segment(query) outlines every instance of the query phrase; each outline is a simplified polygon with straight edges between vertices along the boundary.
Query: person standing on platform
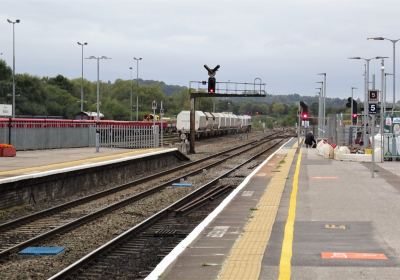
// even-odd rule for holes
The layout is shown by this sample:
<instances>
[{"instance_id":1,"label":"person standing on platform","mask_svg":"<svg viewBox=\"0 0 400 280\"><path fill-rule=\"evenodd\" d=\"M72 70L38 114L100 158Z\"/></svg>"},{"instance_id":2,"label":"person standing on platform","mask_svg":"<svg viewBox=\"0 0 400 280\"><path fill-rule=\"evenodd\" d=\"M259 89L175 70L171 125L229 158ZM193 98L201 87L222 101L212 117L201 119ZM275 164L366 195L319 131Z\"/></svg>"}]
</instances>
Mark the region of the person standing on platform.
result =
<instances>
[{"instance_id":1,"label":"person standing on platform","mask_svg":"<svg viewBox=\"0 0 400 280\"><path fill-rule=\"evenodd\" d=\"M310 148L314 147L315 144L316 146L316 141L312 132L308 132L306 136L305 142L306 146L306 148L312 147Z\"/></svg>"}]
</instances>

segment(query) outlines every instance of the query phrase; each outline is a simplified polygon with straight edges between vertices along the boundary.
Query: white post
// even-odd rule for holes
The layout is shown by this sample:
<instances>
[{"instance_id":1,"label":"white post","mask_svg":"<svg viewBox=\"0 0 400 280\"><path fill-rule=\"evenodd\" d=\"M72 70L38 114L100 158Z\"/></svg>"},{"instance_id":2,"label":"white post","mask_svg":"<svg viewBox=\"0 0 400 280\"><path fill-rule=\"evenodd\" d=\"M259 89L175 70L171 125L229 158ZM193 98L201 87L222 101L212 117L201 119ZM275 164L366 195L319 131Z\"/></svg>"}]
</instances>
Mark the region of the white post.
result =
<instances>
[{"instance_id":1,"label":"white post","mask_svg":"<svg viewBox=\"0 0 400 280\"><path fill-rule=\"evenodd\" d=\"M392 115L395 109L395 84L396 79L395 76L396 78L395 57L395 45L398 40L392 40L393 46L393 98L392 113Z\"/></svg>"},{"instance_id":2,"label":"white post","mask_svg":"<svg viewBox=\"0 0 400 280\"><path fill-rule=\"evenodd\" d=\"M364 106L364 118L363 143L363 147L367 147L368 145L367 129L368 111L368 100L369 80L369 61L371 60L366 59L365 78L365 87Z\"/></svg>"},{"instance_id":3,"label":"white post","mask_svg":"<svg viewBox=\"0 0 400 280\"><path fill-rule=\"evenodd\" d=\"M82 43L81 48L81 112L83 112L83 65L84 67L83 60L83 49L84 45Z\"/></svg>"},{"instance_id":4,"label":"white post","mask_svg":"<svg viewBox=\"0 0 400 280\"><path fill-rule=\"evenodd\" d=\"M97 84L96 95L97 93L96 98L97 114L97 121L101 120L100 119L100 115L99 98L99 63L100 57L95 58L97 59Z\"/></svg>"},{"instance_id":5,"label":"white post","mask_svg":"<svg viewBox=\"0 0 400 280\"><path fill-rule=\"evenodd\" d=\"M129 67L130 71L131 69L130 74L131 83L130 94L130 121L134 120L133 119L133 67Z\"/></svg>"},{"instance_id":6,"label":"white post","mask_svg":"<svg viewBox=\"0 0 400 280\"><path fill-rule=\"evenodd\" d=\"M381 143L381 162L383 162L384 152L384 109L383 93L384 91L384 82L385 76L384 71L384 60L382 57L381 62L381 84L380 103L381 103L380 110L380 123Z\"/></svg>"},{"instance_id":7,"label":"white post","mask_svg":"<svg viewBox=\"0 0 400 280\"><path fill-rule=\"evenodd\" d=\"M326 118L325 120L326 116L326 95L327 97L326 92L326 73L324 73L324 81L323 98L323 133L324 139L326 136Z\"/></svg>"},{"instance_id":8,"label":"white post","mask_svg":"<svg viewBox=\"0 0 400 280\"><path fill-rule=\"evenodd\" d=\"M375 142L374 138L375 134L375 115L372 115L372 119L370 127L371 131L372 141L372 161L371 166L372 178L374 178L375 160Z\"/></svg>"}]
</instances>

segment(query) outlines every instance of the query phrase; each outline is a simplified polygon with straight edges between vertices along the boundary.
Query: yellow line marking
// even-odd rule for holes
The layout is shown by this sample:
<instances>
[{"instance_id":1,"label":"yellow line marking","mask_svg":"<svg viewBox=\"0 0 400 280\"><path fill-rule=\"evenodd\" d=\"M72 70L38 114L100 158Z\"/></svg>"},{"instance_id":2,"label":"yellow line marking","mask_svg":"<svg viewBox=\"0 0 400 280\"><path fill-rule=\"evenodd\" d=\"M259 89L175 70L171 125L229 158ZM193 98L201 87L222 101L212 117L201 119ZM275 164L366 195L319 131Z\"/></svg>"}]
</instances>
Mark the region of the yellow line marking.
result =
<instances>
[{"instance_id":1,"label":"yellow line marking","mask_svg":"<svg viewBox=\"0 0 400 280\"><path fill-rule=\"evenodd\" d=\"M280 172L274 174L261 198L252 214L252 216L245 226L242 235L236 241L222 267L218 279L221 280L255 280L259 279L261 268L261 264L272 230L279 207L280 202L286 182L294 157L297 146L297 142L288 152L285 158L285 162L279 168ZM262 168L259 173L263 172Z\"/></svg>"},{"instance_id":2,"label":"yellow line marking","mask_svg":"<svg viewBox=\"0 0 400 280\"><path fill-rule=\"evenodd\" d=\"M25 168L9 170L5 171L0 171L0 175L20 175L32 172L38 172L51 170L85 164L111 160L130 156L134 155L138 155L148 153L146 152L156 151L156 149L143 149L134 151L124 152L102 156L97 156L84 159L64 162L45 165Z\"/></svg>"},{"instance_id":3,"label":"yellow line marking","mask_svg":"<svg viewBox=\"0 0 400 280\"><path fill-rule=\"evenodd\" d=\"M291 268L292 250L294 230L294 223L296 214L296 210L298 187L299 176L301 159L302 156L300 149L297 161L293 180L288 217L285 227L284 236L280 261L279 270L279 280L291 280Z\"/></svg>"}]
</instances>

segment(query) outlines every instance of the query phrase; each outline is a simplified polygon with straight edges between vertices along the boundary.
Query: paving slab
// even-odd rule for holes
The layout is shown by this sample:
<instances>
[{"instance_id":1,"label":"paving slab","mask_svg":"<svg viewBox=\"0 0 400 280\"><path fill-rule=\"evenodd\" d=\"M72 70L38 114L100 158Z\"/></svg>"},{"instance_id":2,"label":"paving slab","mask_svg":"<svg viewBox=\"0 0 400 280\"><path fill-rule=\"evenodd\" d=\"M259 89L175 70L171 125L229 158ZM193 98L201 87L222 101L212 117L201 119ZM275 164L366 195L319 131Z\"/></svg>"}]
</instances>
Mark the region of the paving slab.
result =
<instances>
[{"instance_id":1,"label":"paving slab","mask_svg":"<svg viewBox=\"0 0 400 280\"><path fill-rule=\"evenodd\" d=\"M292 246L293 252L291 259L291 278L279 278L287 279L400 279L400 218L400 181L399 162L386 162L377 164L375 178L371 178L370 164L366 163L330 160L317 155L315 149L301 148L302 158L300 166ZM241 253L252 248L241 247L237 240L243 239L245 226L254 216L248 211L258 203L265 188L272 181L275 167L273 162L269 163L255 175L243 190L175 261L160 279L218 279L228 258L232 257L232 266L239 266L242 279L278 279L280 274L280 265L285 228L289 212L296 161L292 162L281 198L278 202L279 207L266 249L261 252L263 258L260 264L256 258L249 259L245 262L241 261ZM249 238L247 244L254 244L255 251L263 246L255 239ZM223 235L218 237L214 227L229 227ZM238 254L233 254L235 246L239 249ZM253 272L258 269L262 270L258 276Z\"/></svg>"},{"instance_id":2,"label":"paving slab","mask_svg":"<svg viewBox=\"0 0 400 280\"><path fill-rule=\"evenodd\" d=\"M291 271L291 279L400 279L400 236L396 233L400 232L400 223L397 217L400 213L400 190L397 184L398 176L392 172L399 166L397 162L377 164L378 171L375 178L371 178L370 164L326 159L317 155L314 149L303 149L297 201L296 217L294 226L293 251ZM287 214L287 202L291 189L289 183L283 196L278 214L263 261L261 279L278 279L285 221ZM385 260L367 258L374 254L382 254L386 256ZM320 254L324 252L330 252L333 258L323 259Z\"/></svg>"}]
</instances>

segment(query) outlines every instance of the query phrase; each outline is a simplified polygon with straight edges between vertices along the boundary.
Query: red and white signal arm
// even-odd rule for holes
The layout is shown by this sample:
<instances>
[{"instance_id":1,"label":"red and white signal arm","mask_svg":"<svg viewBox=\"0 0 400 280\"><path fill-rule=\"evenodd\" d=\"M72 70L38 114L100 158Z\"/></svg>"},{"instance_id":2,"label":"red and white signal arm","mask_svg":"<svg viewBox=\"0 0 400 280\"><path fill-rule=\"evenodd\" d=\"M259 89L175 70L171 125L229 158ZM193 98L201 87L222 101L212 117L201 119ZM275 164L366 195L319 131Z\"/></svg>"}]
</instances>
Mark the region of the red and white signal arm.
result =
<instances>
[{"instance_id":1,"label":"red and white signal arm","mask_svg":"<svg viewBox=\"0 0 400 280\"><path fill-rule=\"evenodd\" d=\"M379 101L379 91L377 90L369 90L368 99L369 99L369 103L378 103Z\"/></svg>"}]
</instances>

